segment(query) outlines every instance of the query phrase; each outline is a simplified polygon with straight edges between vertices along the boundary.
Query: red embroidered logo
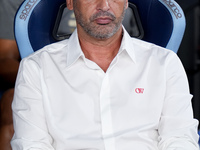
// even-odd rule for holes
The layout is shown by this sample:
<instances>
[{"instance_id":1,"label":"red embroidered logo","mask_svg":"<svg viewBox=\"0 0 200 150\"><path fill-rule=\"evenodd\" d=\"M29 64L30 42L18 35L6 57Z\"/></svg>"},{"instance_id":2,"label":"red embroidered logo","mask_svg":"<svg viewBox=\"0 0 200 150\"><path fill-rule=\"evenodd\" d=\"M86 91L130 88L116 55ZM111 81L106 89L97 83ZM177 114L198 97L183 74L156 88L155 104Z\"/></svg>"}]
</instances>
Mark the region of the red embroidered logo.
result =
<instances>
[{"instance_id":1,"label":"red embroidered logo","mask_svg":"<svg viewBox=\"0 0 200 150\"><path fill-rule=\"evenodd\" d=\"M144 88L136 88L135 91L137 94L143 94L144 92Z\"/></svg>"}]
</instances>

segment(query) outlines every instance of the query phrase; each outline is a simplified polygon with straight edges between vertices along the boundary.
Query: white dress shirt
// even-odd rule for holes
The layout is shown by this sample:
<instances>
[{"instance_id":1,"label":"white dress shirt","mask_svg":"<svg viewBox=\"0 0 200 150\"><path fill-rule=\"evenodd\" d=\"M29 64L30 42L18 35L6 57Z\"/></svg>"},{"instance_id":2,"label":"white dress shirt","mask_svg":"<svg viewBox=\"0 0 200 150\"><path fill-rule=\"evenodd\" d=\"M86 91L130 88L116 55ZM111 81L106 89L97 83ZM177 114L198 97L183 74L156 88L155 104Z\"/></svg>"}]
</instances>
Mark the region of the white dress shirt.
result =
<instances>
[{"instance_id":1,"label":"white dress shirt","mask_svg":"<svg viewBox=\"0 0 200 150\"><path fill-rule=\"evenodd\" d=\"M12 107L13 111L15 133L11 142L13 150L198 150L197 142L198 138L197 129L198 121L194 119L191 104L192 97L189 93L187 78L182 65L176 54L171 51L137 39L131 38L124 29L124 34L119 52L110 65L106 73L95 63L86 59L80 47L76 30L69 39L45 47L26 58L21 62L16 83L14 99Z\"/></svg>"}]
</instances>

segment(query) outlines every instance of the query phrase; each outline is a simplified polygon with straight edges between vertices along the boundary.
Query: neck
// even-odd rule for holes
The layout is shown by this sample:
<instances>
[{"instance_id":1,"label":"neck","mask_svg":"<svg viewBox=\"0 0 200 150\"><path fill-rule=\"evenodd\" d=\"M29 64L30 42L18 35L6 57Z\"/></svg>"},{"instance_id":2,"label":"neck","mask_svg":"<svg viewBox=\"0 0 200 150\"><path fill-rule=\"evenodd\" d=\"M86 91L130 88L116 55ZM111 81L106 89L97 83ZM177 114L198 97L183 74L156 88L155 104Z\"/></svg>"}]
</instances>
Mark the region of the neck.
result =
<instances>
[{"instance_id":1,"label":"neck","mask_svg":"<svg viewBox=\"0 0 200 150\"><path fill-rule=\"evenodd\" d=\"M121 44L122 36L122 28L120 28L118 32L115 35L108 39L103 39L101 40L93 38L87 35L83 36L80 33L79 35L79 39L82 50L86 58L87 58L94 62L105 72L106 72L110 64L114 58L117 54L119 50Z\"/></svg>"}]
</instances>

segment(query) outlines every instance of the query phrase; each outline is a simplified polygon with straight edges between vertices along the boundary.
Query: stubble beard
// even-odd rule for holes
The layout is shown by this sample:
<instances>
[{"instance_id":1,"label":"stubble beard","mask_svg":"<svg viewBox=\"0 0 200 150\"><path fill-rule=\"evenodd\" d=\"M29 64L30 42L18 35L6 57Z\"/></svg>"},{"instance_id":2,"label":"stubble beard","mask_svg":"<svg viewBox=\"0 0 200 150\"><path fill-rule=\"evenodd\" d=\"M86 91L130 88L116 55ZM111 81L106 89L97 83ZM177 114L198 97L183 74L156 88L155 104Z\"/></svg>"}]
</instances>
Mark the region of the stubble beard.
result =
<instances>
[{"instance_id":1,"label":"stubble beard","mask_svg":"<svg viewBox=\"0 0 200 150\"><path fill-rule=\"evenodd\" d=\"M120 28L122 24L123 19L125 14L125 5L122 14L119 18L116 18L115 15L109 12L105 11L100 11L95 14L92 15L89 19L89 21L85 21L82 13L80 12L76 9L74 11L76 17L77 23L78 24L81 26L86 33L94 38L99 39L101 40L110 38L111 37L117 33L117 32ZM111 18L112 21L108 24L104 24L104 25L95 23L95 19L99 17L107 17ZM76 6L73 8L77 8Z\"/></svg>"}]
</instances>

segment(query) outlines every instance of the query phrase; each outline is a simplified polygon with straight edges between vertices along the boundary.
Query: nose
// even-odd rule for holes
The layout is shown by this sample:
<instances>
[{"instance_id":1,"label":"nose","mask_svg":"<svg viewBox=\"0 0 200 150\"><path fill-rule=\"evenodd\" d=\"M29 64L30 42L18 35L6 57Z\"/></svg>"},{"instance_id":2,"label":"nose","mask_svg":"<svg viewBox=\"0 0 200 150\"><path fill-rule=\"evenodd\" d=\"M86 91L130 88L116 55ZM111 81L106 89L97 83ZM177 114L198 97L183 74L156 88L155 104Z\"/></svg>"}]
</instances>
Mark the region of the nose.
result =
<instances>
[{"instance_id":1,"label":"nose","mask_svg":"<svg viewBox=\"0 0 200 150\"><path fill-rule=\"evenodd\" d=\"M97 7L98 10L107 11L110 9L110 5L109 0L98 0L98 9Z\"/></svg>"}]
</instances>

